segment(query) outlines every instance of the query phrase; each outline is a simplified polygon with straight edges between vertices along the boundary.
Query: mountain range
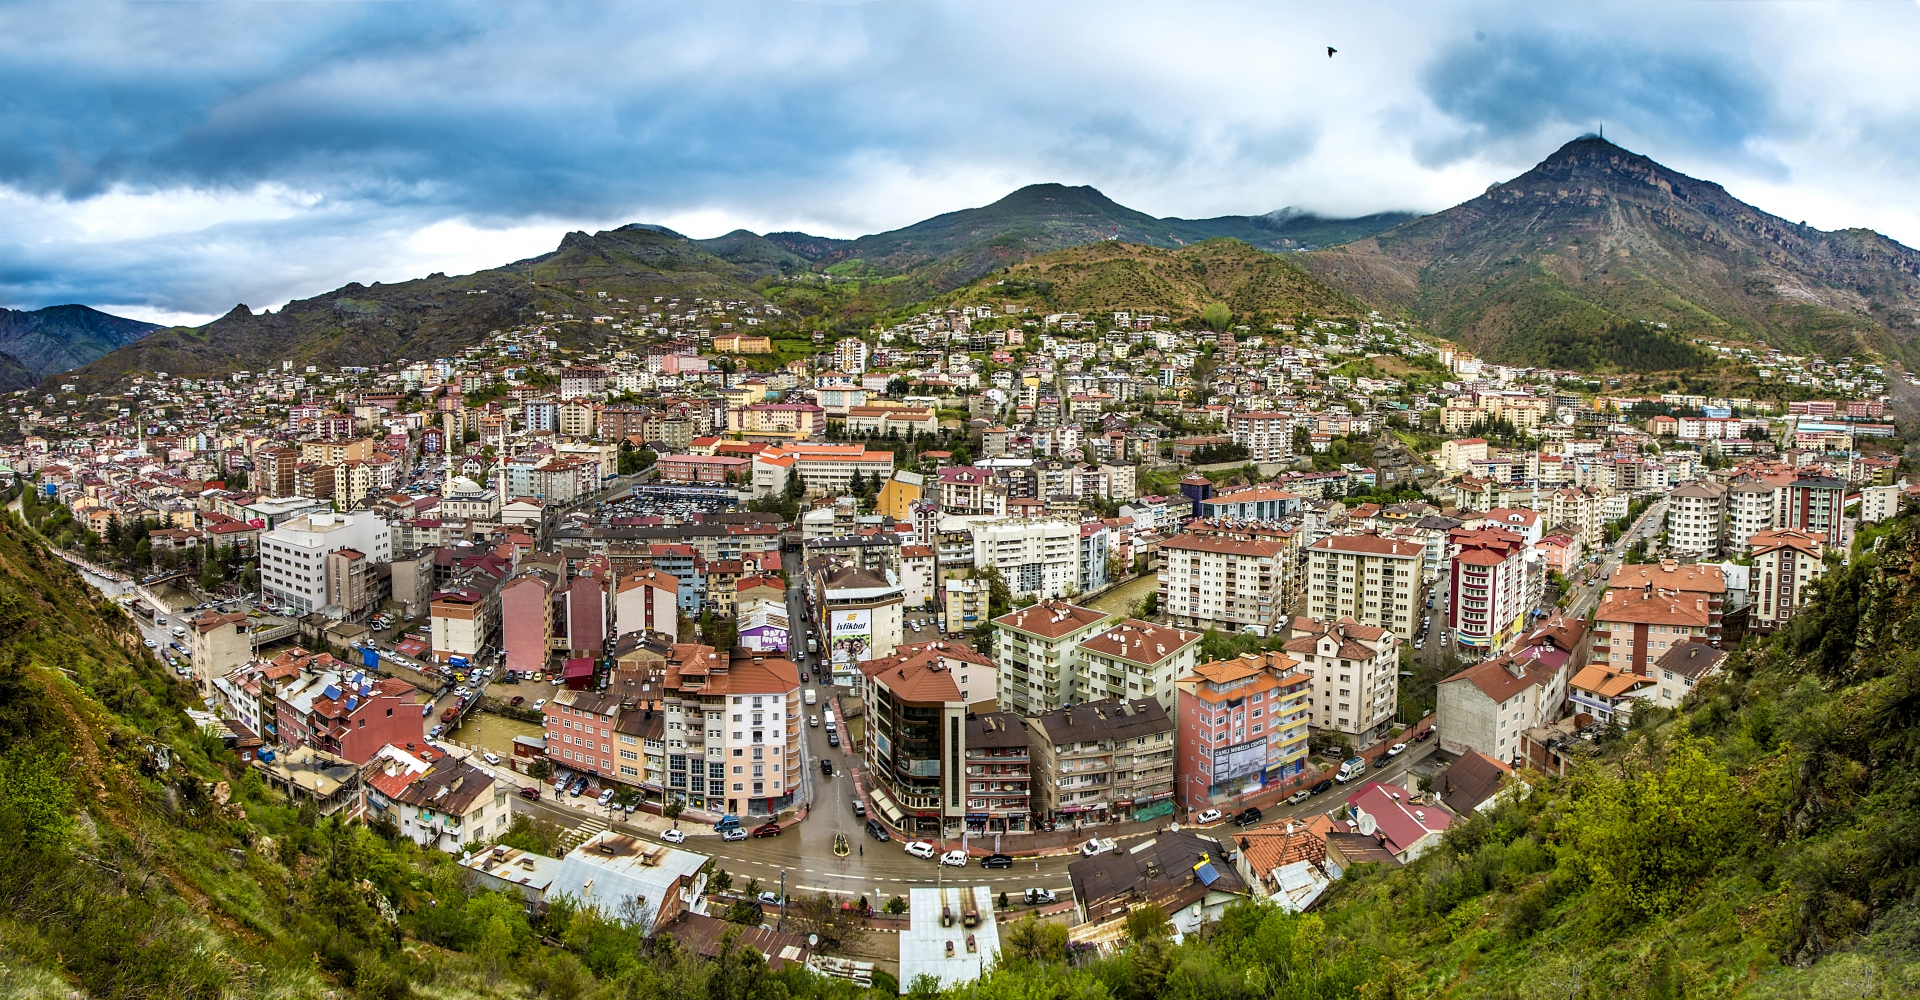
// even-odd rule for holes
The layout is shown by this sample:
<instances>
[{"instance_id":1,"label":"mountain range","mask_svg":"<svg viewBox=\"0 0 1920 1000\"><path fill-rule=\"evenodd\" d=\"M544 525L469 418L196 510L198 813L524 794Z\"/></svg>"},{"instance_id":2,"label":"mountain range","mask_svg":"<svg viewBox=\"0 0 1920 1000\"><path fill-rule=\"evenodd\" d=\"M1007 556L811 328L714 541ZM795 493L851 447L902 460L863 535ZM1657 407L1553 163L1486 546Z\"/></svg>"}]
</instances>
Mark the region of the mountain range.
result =
<instances>
[{"instance_id":1,"label":"mountain range","mask_svg":"<svg viewBox=\"0 0 1920 1000\"><path fill-rule=\"evenodd\" d=\"M1306 268L1363 300L1413 313L1433 330L1498 360L1581 366L1612 363L1633 368L1646 345L1645 326L1662 323L1681 340L1705 337L1763 341L1789 351L1819 351L1835 358L1872 350L1915 364L1920 356L1920 253L1867 229L1823 231L1779 218L1737 200L1718 184L1686 176L1593 135L1566 144L1534 168L1460 205L1301 259Z\"/></svg>"},{"instance_id":2,"label":"mountain range","mask_svg":"<svg viewBox=\"0 0 1920 1000\"><path fill-rule=\"evenodd\" d=\"M948 213L893 231L847 240L790 232L736 232L699 241L651 223L565 236L554 252L463 276L434 275L395 284L350 285L261 314L241 306L206 326L157 331L90 363L74 377L112 380L138 371L217 372L279 363L364 364L452 354L488 331L530 321L538 311L586 316L606 297L696 296L781 301L812 325L856 333L878 318L1018 266L1050 306L1074 309L1121 303L1195 313L1205 302L1239 295L1247 310L1376 308L1407 316L1496 360L1586 369L1658 370L1701 366L1711 357L1692 342L1713 337L1840 356L1873 351L1909 362L1920 361L1920 253L1867 229L1823 231L1778 218L1733 198L1718 184L1689 177L1599 138L1587 135L1568 143L1531 170L1458 206L1422 218L1402 211L1336 220L1294 210L1196 220L1156 217L1119 205L1092 187L1034 184L983 207ZM1231 254L1247 280L1229 287L1193 268L1196 245L1225 238L1266 253L1276 267ZM1155 252L1089 251L1109 242ZM593 329L560 335L593 344Z\"/></svg>"},{"instance_id":3,"label":"mountain range","mask_svg":"<svg viewBox=\"0 0 1920 1000\"><path fill-rule=\"evenodd\" d=\"M154 324L119 317L82 305L68 304L27 311L0 308L0 392L31 386L44 377L78 368L138 340L160 327Z\"/></svg>"}]
</instances>

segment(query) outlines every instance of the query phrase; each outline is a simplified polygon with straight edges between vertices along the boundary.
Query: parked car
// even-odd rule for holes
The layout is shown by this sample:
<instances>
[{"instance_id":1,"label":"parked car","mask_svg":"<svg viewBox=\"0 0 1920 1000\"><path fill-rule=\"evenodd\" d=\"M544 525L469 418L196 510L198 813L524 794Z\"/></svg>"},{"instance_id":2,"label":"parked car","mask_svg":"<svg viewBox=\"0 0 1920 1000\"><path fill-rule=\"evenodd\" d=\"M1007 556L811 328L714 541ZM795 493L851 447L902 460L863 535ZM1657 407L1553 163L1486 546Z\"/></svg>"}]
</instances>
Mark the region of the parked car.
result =
<instances>
[{"instance_id":1,"label":"parked car","mask_svg":"<svg viewBox=\"0 0 1920 1000\"><path fill-rule=\"evenodd\" d=\"M1259 823L1263 817L1262 811L1258 807L1250 806L1235 816L1235 823L1243 827Z\"/></svg>"},{"instance_id":2,"label":"parked car","mask_svg":"<svg viewBox=\"0 0 1920 1000\"><path fill-rule=\"evenodd\" d=\"M1397 743L1390 747L1387 752L1387 756L1392 757L1397 756L1404 752L1408 749L1408 745L1405 742Z\"/></svg>"},{"instance_id":3,"label":"parked car","mask_svg":"<svg viewBox=\"0 0 1920 1000\"><path fill-rule=\"evenodd\" d=\"M1311 792L1305 789L1302 789L1289 796L1284 800L1287 804L1292 805L1297 804L1306 800L1311 796Z\"/></svg>"},{"instance_id":4,"label":"parked car","mask_svg":"<svg viewBox=\"0 0 1920 1000\"><path fill-rule=\"evenodd\" d=\"M777 892L769 890L760 892L757 897L758 901L765 904L778 906L781 902L781 897Z\"/></svg>"},{"instance_id":5,"label":"parked car","mask_svg":"<svg viewBox=\"0 0 1920 1000\"><path fill-rule=\"evenodd\" d=\"M753 829L752 836L756 838L764 838L780 836L782 829L777 823L769 822Z\"/></svg>"},{"instance_id":6,"label":"parked car","mask_svg":"<svg viewBox=\"0 0 1920 1000\"><path fill-rule=\"evenodd\" d=\"M968 863L968 854L964 851L956 849L942 854L939 859L939 863L944 866L966 867Z\"/></svg>"},{"instance_id":7,"label":"parked car","mask_svg":"<svg viewBox=\"0 0 1920 1000\"><path fill-rule=\"evenodd\" d=\"M574 781L569 791L570 796L578 797L583 794L588 784L586 777L577 777Z\"/></svg>"},{"instance_id":8,"label":"parked car","mask_svg":"<svg viewBox=\"0 0 1920 1000\"><path fill-rule=\"evenodd\" d=\"M721 832L721 839L725 842L729 842L742 841L748 839L748 834L744 829L737 827L732 827Z\"/></svg>"},{"instance_id":9,"label":"parked car","mask_svg":"<svg viewBox=\"0 0 1920 1000\"><path fill-rule=\"evenodd\" d=\"M521 705L525 700L524 696L515 695L509 702L510 706L517 707Z\"/></svg>"},{"instance_id":10,"label":"parked car","mask_svg":"<svg viewBox=\"0 0 1920 1000\"><path fill-rule=\"evenodd\" d=\"M866 817L867 811L864 801L855 798L852 803L853 812L858 817Z\"/></svg>"},{"instance_id":11,"label":"parked car","mask_svg":"<svg viewBox=\"0 0 1920 1000\"><path fill-rule=\"evenodd\" d=\"M925 841L910 841L905 844L905 852L912 856L925 859L934 858L936 851L934 845Z\"/></svg>"},{"instance_id":12,"label":"parked car","mask_svg":"<svg viewBox=\"0 0 1920 1000\"><path fill-rule=\"evenodd\" d=\"M496 753L489 751L482 754L482 757L488 764L497 766L502 762Z\"/></svg>"},{"instance_id":13,"label":"parked car","mask_svg":"<svg viewBox=\"0 0 1920 1000\"><path fill-rule=\"evenodd\" d=\"M831 760L823 757L820 761L821 769L824 776L831 777L834 773L833 764Z\"/></svg>"},{"instance_id":14,"label":"parked car","mask_svg":"<svg viewBox=\"0 0 1920 1000\"><path fill-rule=\"evenodd\" d=\"M1202 825L1219 822L1222 818L1222 812L1218 809L1208 809L1196 814L1193 818L1193 823Z\"/></svg>"},{"instance_id":15,"label":"parked car","mask_svg":"<svg viewBox=\"0 0 1920 1000\"><path fill-rule=\"evenodd\" d=\"M831 747L840 747L840 740L837 731L829 730L827 734L828 742Z\"/></svg>"},{"instance_id":16,"label":"parked car","mask_svg":"<svg viewBox=\"0 0 1920 1000\"><path fill-rule=\"evenodd\" d=\"M428 739L438 739L443 733L445 729L444 725L436 723L428 733Z\"/></svg>"},{"instance_id":17,"label":"parked car","mask_svg":"<svg viewBox=\"0 0 1920 1000\"><path fill-rule=\"evenodd\" d=\"M1056 902L1056 895L1052 890L1041 888L1028 888L1024 894L1024 902L1029 905L1037 905L1050 904Z\"/></svg>"},{"instance_id":18,"label":"parked car","mask_svg":"<svg viewBox=\"0 0 1920 1000\"><path fill-rule=\"evenodd\" d=\"M525 786L519 789L519 793L522 797L532 801L539 801L541 797L541 789L536 786Z\"/></svg>"},{"instance_id":19,"label":"parked car","mask_svg":"<svg viewBox=\"0 0 1920 1000\"><path fill-rule=\"evenodd\" d=\"M602 791L596 799L597 806L605 807L612 799L614 795L614 790L609 788Z\"/></svg>"},{"instance_id":20,"label":"parked car","mask_svg":"<svg viewBox=\"0 0 1920 1000\"><path fill-rule=\"evenodd\" d=\"M531 706L532 710L538 711L542 709L547 702L547 699L542 698L535 701Z\"/></svg>"},{"instance_id":21,"label":"parked car","mask_svg":"<svg viewBox=\"0 0 1920 1000\"><path fill-rule=\"evenodd\" d=\"M1078 847L1080 852L1084 857L1092 857L1115 849L1117 845L1115 841L1111 839L1092 838Z\"/></svg>"},{"instance_id":22,"label":"parked car","mask_svg":"<svg viewBox=\"0 0 1920 1000\"><path fill-rule=\"evenodd\" d=\"M1417 742L1424 741L1432 737L1434 733L1434 728L1430 728L1423 730L1413 738Z\"/></svg>"},{"instance_id":23,"label":"parked car","mask_svg":"<svg viewBox=\"0 0 1920 1000\"><path fill-rule=\"evenodd\" d=\"M809 726L815 728L820 724L818 715L809 715Z\"/></svg>"},{"instance_id":24,"label":"parked car","mask_svg":"<svg viewBox=\"0 0 1920 1000\"><path fill-rule=\"evenodd\" d=\"M869 818L865 827L867 833L878 841L886 842L891 839L885 827L876 819Z\"/></svg>"},{"instance_id":25,"label":"parked car","mask_svg":"<svg viewBox=\"0 0 1920 1000\"><path fill-rule=\"evenodd\" d=\"M681 844L685 842L686 838L685 832L677 828L673 828L663 832L660 836L663 841L674 844Z\"/></svg>"},{"instance_id":26,"label":"parked car","mask_svg":"<svg viewBox=\"0 0 1920 1000\"><path fill-rule=\"evenodd\" d=\"M984 869L1008 869L1012 867L1013 859L1010 855L996 853L982 857L979 865Z\"/></svg>"}]
</instances>

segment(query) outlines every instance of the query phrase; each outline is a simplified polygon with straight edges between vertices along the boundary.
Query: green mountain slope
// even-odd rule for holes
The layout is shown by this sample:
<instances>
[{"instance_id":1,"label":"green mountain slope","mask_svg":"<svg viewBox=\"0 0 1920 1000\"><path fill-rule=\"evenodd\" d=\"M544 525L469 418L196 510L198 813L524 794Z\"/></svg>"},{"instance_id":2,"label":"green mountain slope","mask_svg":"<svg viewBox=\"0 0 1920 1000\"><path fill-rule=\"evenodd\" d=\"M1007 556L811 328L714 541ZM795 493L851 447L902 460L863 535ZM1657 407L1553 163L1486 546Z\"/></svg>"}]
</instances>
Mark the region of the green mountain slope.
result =
<instances>
[{"instance_id":1,"label":"green mountain slope","mask_svg":"<svg viewBox=\"0 0 1920 1000\"><path fill-rule=\"evenodd\" d=\"M35 379L80 367L119 348L135 342L158 329L158 325L115 316L81 305L69 304L28 311L0 309L0 351L10 355L31 372Z\"/></svg>"},{"instance_id":2,"label":"green mountain slope","mask_svg":"<svg viewBox=\"0 0 1920 1000\"><path fill-rule=\"evenodd\" d=\"M1124 310L1167 313L1176 323L1196 317L1209 303L1225 303L1241 324L1262 317L1364 313L1362 303L1316 278L1295 264L1296 255L1271 254L1225 238L1171 250L1124 242L1099 242L1032 257L956 291L943 299L961 304L1002 299L1029 305L1037 311L1097 313Z\"/></svg>"},{"instance_id":3,"label":"green mountain slope","mask_svg":"<svg viewBox=\"0 0 1920 1000\"><path fill-rule=\"evenodd\" d=\"M855 240L839 240L789 232L761 236L741 229L714 239L693 240L662 226L637 223L598 233L570 232L552 253L464 276L435 275L394 284L351 285L259 315L242 305L205 327L165 329L88 365L73 376L93 386L152 371L197 375L264 368L286 361L331 366L432 358L457 352L491 331L529 321L540 311L584 318L603 310L598 297L705 296L759 302L767 294L809 321L830 318L855 330L869 317L927 299L1037 254L1109 240L1172 248L1227 234L1273 251L1376 232L1407 217L1401 212L1344 221L1284 210L1264 216L1201 220L1157 219L1117 204L1091 188L1036 184L988 206L943 215L905 228ZM851 287L825 287L817 272L856 279ZM581 345L595 342L596 332L584 321L573 335Z\"/></svg>"},{"instance_id":4,"label":"green mountain slope","mask_svg":"<svg viewBox=\"0 0 1920 1000\"><path fill-rule=\"evenodd\" d=\"M10 354L0 353L0 392L33 387L39 380L35 373Z\"/></svg>"},{"instance_id":5,"label":"green mountain slope","mask_svg":"<svg viewBox=\"0 0 1920 1000\"><path fill-rule=\"evenodd\" d=\"M1497 361L1547 362L1551 342L1618 333L1625 326L1659 322L1680 339L1700 335L1767 342L1788 350L1817 349L1835 357L1869 349L1912 361L1920 331L1920 253L1865 229L1825 232L1785 221L1736 200L1717 184L1688 177L1598 138L1584 137L1567 144L1532 170L1458 206L1343 246L1308 254L1305 265L1329 282L1369 301L1398 305ZM1645 367L1632 350L1615 350L1605 359L1623 367Z\"/></svg>"}]
</instances>

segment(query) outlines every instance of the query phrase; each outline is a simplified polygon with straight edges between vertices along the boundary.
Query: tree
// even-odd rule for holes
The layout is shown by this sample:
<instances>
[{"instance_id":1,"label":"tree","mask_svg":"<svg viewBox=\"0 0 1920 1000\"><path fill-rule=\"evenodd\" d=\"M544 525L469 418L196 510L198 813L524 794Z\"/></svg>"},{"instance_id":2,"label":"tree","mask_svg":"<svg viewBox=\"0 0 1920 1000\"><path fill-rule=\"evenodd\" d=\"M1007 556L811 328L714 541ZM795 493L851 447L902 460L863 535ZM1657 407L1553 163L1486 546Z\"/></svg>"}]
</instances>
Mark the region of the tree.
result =
<instances>
[{"instance_id":1,"label":"tree","mask_svg":"<svg viewBox=\"0 0 1920 1000\"><path fill-rule=\"evenodd\" d=\"M672 799L665 804L662 814L677 827L677 820L685 808L685 803L678 799Z\"/></svg>"},{"instance_id":2,"label":"tree","mask_svg":"<svg viewBox=\"0 0 1920 1000\"><path fill-rule=\"evenodd\" d=\"M1171 930L1169 919L1164 911L1158 904L1149 902L1132 910L1126 919L1127 936L1130 941L1138 943L1159 940L1168 936Z\"/></svg>"},{"instance_id":3,"label":"tree","mask_svg":"<svg viewBox=\"0 0 1920 1000\"><path fill-rule=\"evenodd\" d=\"M886 913L895 915L903 913L907 911L908 907L906 900L897 895L890 898L883 909Z\"/></svg>"},{"instance_id":4,"label":"tree","mask_svg":"<svg viewBox=\"0 0 1920 1000\"><path fill-rule=\"evenodd\" d=\"M1213 302L1204 307L1201 313L1201 319L1208 328L1217 331L1228 329L1232 321L1232 312L1225 303Z\"/></svg>"},{"instance_id":5,"label":"tree","mask_svg":"<svg viewBox=\"0 0 1920 1000\"><path fill-rule=\"evenodd\" d=\"M730 873L725 870L716 868L709 874L708 887L710 891L723 893L729 891L733 884L733 879Z\"/></svg>"},{"instance_id":6,"label":"tree","mask_svg":"<svg viewBox=\"0 0 1920 1000\"><path fill-rule=\"evenodd\" d=\"M535 759L528 767L529 776L544 782L552 777L554 770L552 762L544 757Z\"/></svg>"},{"instance_id":7,"label":"tree","mask_svg":"<svg viewBox=\"0 0 1920 1000\"><path fill-rule=\"evenodd\" d=\"M751 900L739 900L730 905L723 914L723 919L729 922L749 926L759 926L765 917L759 902Z\"/></svg>"},{"instance_id":8,"label":"tree","mask_svg":"<svg viewBox=\"0 0 1920 1000\"><path fill-rule=\"evenodd\" d=\"M989 618L997 618L1011 609L1012 597L1010 587L997 566L989 566L980 571L980 576L989 582Z\"/></svg>"}]
</instances>

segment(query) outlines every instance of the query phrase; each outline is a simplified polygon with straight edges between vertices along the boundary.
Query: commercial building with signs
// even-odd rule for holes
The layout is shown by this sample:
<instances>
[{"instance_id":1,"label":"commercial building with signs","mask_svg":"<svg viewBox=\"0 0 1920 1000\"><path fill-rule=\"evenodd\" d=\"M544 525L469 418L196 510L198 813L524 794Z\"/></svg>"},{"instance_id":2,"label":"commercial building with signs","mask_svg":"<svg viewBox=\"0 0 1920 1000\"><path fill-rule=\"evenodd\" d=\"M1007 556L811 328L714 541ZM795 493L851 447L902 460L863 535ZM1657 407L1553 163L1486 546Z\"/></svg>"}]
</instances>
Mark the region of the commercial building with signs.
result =
<instances>
[{"instance_id":1,"label":"commercial building with signs","mask_svg":"<svg viewBox=\"0 0 1920 1000\"><path fill-rule=\"evenodd\" d=\"M1172 718L1155 700L1142 699L1089 702L1027 718L1033 757L1033 787L1038 790L1036 809L1054 817L1095 821L1125 818L1143 820L1170 813L1173 805L1175 730Z\"/></svg>"},{"instance_id":2,"label":"commercial building with signs","mask_svg":"<svg viewBox=\"0 0 1920 1000\"><path fill-rule=\"evenodd\" d=\"M1312 675L1300 669L1300 661L1284 653L1270 651L1201 664L1178 682L1176 778L1178 800L1187 809L1204 809L1216 799L1240 795L1296 775L1305 770L1311 710Z\"/></svg>"},{"instance_id":3,"label":"commercial building with signs","mask_svg":"<svg viewBox=\"0 0 1920 1000\"><path fill-rule=\"evenodd\" d=\"M898 584L871 571L847 565L830 564L809 577L810 589L815 600L815 619L823 633L823 652L830 655L832 681L837 686L858 687L862 662L892 654L902 635L904 592Z\"/></svg>"},{"instance_id":4,"label":"commercial building with signs","mask_svg":"<svg viewBox=\"0 0 1920 1000\"><path fill-rule=\"evenodd\" d=\"M861 690L866 722L867 799L870 807L894 827L917 834L944 835L959 831L967 814L964 786L968 706L960 689L956 674L937 653L923 644L919 652L868 659L858 665L864 676Z\"/></svg>"}]
</instances>

